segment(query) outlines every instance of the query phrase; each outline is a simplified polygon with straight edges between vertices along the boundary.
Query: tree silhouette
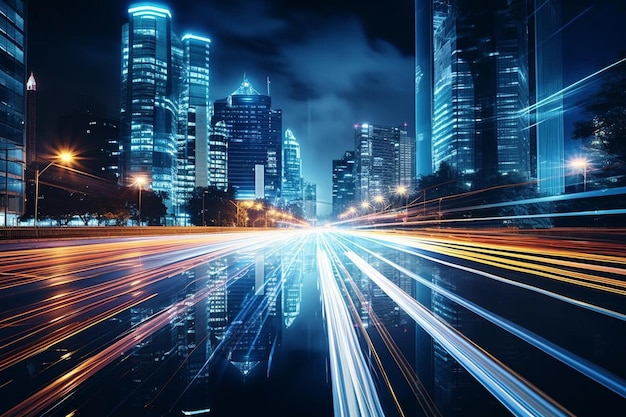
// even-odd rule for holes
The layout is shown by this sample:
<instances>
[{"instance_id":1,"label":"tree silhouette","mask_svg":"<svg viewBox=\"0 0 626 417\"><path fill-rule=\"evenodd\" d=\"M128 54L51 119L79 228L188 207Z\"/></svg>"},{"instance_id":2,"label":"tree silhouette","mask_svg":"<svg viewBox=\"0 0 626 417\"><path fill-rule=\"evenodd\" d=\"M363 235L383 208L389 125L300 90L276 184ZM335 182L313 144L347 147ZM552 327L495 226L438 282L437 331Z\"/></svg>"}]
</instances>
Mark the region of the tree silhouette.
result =
<instances>
[{"instance_id":1,"label":"tree silhouette","mask_svg":"<svg viewBox=\"0 0 626 417\"><path fill-rule=\"evenodd\" d=\"M626 161L626 62L623 62L612 69L597 92L586 105L585 109L590 117L586 120L575 122L574 127L573 138L584 140L587 147L598 149L622 161Z\"/></svg>"}]
</instances>

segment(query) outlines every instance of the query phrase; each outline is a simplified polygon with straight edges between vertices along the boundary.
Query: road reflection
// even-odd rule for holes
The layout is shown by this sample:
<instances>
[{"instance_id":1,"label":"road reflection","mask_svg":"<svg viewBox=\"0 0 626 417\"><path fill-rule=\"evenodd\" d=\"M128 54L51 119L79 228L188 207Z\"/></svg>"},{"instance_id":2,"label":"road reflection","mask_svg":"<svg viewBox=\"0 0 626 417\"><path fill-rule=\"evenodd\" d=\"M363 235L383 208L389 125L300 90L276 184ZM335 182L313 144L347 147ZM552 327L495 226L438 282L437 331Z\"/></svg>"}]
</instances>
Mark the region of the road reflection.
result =
<instances>
[{"instance_id":1,"label":"road reflection","mask_svg":"<svg viewBox=\"0 0 626 417\"><path fill-rule=\"evenodd\" d=\"M6 245L0 256L0 409L1 415L193 415L197 412L213 415L240 415L251 412L278 415L499 415L503 413L543 415L589 414L598 401L610 409L624 404L626 396L626 366L621 358L626 342L624 246L592 241L583 246L573 241L511 235L356 232L313 229L80 241L68 240L66 245Z\"/></svg>"}]
</instances>

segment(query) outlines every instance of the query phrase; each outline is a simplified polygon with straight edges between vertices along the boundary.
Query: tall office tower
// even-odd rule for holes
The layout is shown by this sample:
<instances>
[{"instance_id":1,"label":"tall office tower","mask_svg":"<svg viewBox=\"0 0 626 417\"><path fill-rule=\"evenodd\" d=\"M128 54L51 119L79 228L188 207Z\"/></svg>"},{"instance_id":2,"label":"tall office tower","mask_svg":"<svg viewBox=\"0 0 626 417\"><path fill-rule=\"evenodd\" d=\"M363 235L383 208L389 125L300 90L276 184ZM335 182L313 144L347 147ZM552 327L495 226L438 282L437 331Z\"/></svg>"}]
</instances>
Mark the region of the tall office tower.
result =
<instances>
[{"instance_id":1,"label":"tall office tower","mask_svg":"<svg viewBox=\"0 0 626 417\"><path fill-rule=\"evenodd\" d=\"M228 187L235 188L235 199L240 200L265 199L275 204L280 195L280 185L282 169L282 139L282 110L271 110L271 96L263 95L256 91L245 76L239 88L226 98L215 101L214 106L214 113L211 125L215 126L222 121L226 127L228 138Z\"/></svg>"},{"instance_id":2,"label":"tall office tower","mask_svg":"<svg viewBox=\"0 0 626 417\"><path fill-rule=\"evenodd\" d=\"M3 64L0 70L0 94L3 98L0 102L0 121L2 128L0 135L0 217L4 226L17 225L17 218L24 213L25 189L24 166L25 162L24 147L25 97L26 72L25 67L25 9L24 2L19 0L0 1L0 23L3 29L0 33L0 39L3 46L0 50L0 54Z\"/></svg>"},{"instance_id":3,"label":"tall office tower","mask_svg":"<svg viewBox=\"0 0 626 417\"><path fill-rule=\"evenodd\" d=\"M182 76L182 46L171 30L171 12L165 8L149 5L139 5L128 8L129 22L123 25L122 35L121 102L120 129L120 185L127 186L132 185L138 177L143 177L148 185L153 191L166 193L170 197L164 201L170 215L174 213L177 169L177 145L179 114L178 107Z\"/></svg>"},{"instance_id":4,"label":"tall office tower","mask_svg":"<svg viewBox=\"0 0 626 417\"><path fill-rule=\"evenodd\" d=\"M355 129L355 157L354 172L355 186L354 193L357 202L365 201L369 202L377 196L390 196L399 184L398 168L399 152L400 131L399 127L394 127L370 124L356 124Z\"/></svg>"},{"instance_id":5,"label":"tall office tower","mask_svg":"<svg viewBox=\"0 0 626 417\"><path fill-rule=\"evenodd\" d=\"M37 142L36 119L36 91L37 89L34 74L31 72L26 85L26 121L25 125L26 129L26 166L30 166L37 158L37 151L36 146Z\"/></svg>"},{"instance_id":6,"label":"tall office tower","mask_svg":"<svg viewBox=\"0 0 626 417\"><path fill-rule=\"evenodd\" d=\"M354 171L355 155L354 151L346 151L343 157L332 162L332 193L333 215L338 216L345 212L355 203L354 192Z\"/></svg>"},{"instance_id":7,"label":"tall office tower","mask_svg":"<svg viewBox=\"0 0 626 417\"><path fill-rule=\"evenodd\" d=\"M284 207L289 208L297 214L301 216L301 209L303 205L303 191L302 164L300 152L300 146L291 130L286 129L284 136L282 151L282 166L283 170L282 175L282 183L281 198Z\"/></svg>"},{"instance_id":8,"label":"tall office tower","mask_svg":"<svg viewBox=\"0 0 626 417\"><path fill-rule=\"evenodd\" d=\"M477 3L470 0L433 0L433 48L434 68L432 152L434 170L444 161L463 174L480 172L484 175L517 173L526 178L530 177L530 142L528 108L529 102L528 65L527 0L493 1Z\"/></svg>"},{"instance_id":9,"label":"tall office tower","mask_svg":"<svg viewBox=\"0 0 626 417\"><path fill-rule=\"evenodd\" d=\"M211 112L209 94L210 81L209 74L209 63L210 39L186 33L181 39L183 48L184 74L182 78L183 84L180 106L181 127L179 131L178 150L177 207L181 207L188 202L195 187L206 187L210 185L209 170L209 129Z\"/></svg>"},{"instance_id":10,"label":"tall office tower","mask_svg":"<svg viewBox=\"0 0 626 417\"><path fill-rule=\"evenodd\" d=\"M561 0L539 1L535 0L534 5L535 11L534 15L535 103L536 148L532 154L536 156L536 177L538 181L538 189L540 193L548 195L557 195L564 192L564 138L563 107L562 53L561 24Z\"/></svg>"},{"instance_id":11,"label":"tall office tower","mask_svg":"<svg viewBox=\"0 0 626 417\"><path fill-rule=\"evenodd\" d=\"M222 121L215 123L210 134L209 149L209 173L210 185L214 186L221 190L226 191L228 188L228 138L226 124Z\"/></svg>"},{"instance_id":12,"label":"tall office tower","mask_svg":"<svg viewBox=\"0 0 626 417\"><path fill-rule=\"evenodd\" d=\"M315 183L304 181L303 188L304 205L303 208L303 217L308 220L313 221L317 218L317 187Z\"/></svg>"},{"instance_id":13,"label":"tall office tower","mask_svg":"<svg viewBox=\"0 0 626 417\"><path fill-rule=\"evenodd\" d=\"M433 61L432 20L433 0L415 0L415 59L416 63L415 74L415 128L416 150L416 175L424 176L432 174L433 170L432 145L431 141L433 113L432 105L433 97L433 82L432 77Z\"/></svg>"},{"instance_id":14,"label":"tall office tower","mask_svg":"<svg viewBox=\"0 0 626 417\"><path fill-rule=\"evenodd\" d=\"M404 129L399 130L400 135L399 140L398 163L398 184L403 185L410 190L413 190L416 184L416 143L415 138L409 136L405 124Z\"/></svg>"}]
</instances>

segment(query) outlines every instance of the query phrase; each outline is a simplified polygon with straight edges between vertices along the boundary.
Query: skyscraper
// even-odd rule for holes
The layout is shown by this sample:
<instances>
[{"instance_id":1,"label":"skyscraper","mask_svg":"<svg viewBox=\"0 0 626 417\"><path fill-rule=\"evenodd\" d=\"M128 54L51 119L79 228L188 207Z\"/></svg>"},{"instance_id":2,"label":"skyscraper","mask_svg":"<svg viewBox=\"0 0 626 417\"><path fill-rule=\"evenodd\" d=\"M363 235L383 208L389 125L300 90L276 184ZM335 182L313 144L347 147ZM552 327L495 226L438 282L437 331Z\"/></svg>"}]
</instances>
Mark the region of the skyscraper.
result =
<instances>
[{"instance_id":1,"label":"skyscraper","mask_svg":"<svg viewBox=\"0 0 626 417\"><path fill-rule=\"evenodd\" d=\"M212 183L209 177L209 136L211 108L209 94L210 89L209 64L210 39L192 34L187 34L182 37L184 69L183 79L183 88L180 101L180 124L178 138L178 182L176 194L177 198L176 206L181 207L188 201L195 187L206 187Z\"/></svg>"},{"instance_id":2,"label":"skyscraper","mask_svg":"<svg viewBox=\"0 0 626 417\"><path fill-rule=\"evenodd\" d=\"M122 36L121 110L120 121L120 185L127 186L132 185L139 176L145 178L147 186L156 192L165 192L169 197L165 202L169 214L173 213L177 172L177 139L179 115L179 101L182 77L182 47L171 29L171 14L168 9L150 5L138 5L128 8L129 22L123 25Z\"/></svg>"},{"instance_id":3,"label":"skyscraper","mask_svg":"<svg viewBox=\"0 0 626 417\"><path fill-rule=\"evenodd\" d=\"M3 63L0 73L0 94L3 98L0 102L0 121L3 127L0 136L0 158L2 162L0 170L0 200L2 225L16 225L18 217L24 212L25 190L24 166L25 162L24 147L25 97L26 70L25 65L25 11L24 2L20 0L0 1L0 23L3 29L0 33L0 39L3 46L0 50L0 57Z\"/></svg>"},{"instance_id":4,"label":"skyscraper","mask_svg":"<svg viewBox=\"0 0 626 417\"><path fill-rule=\"evenodd\" d=\"M271 109L271 96L259 94L245 76L239 88L227 97L214 101L214 114L210 125L215 126L222 121L225 125L228 137L228 187L235 188L235 198L239 200L266 199L275 204L280 195L282 164L281 138L282 134L282 111Z\"/></svg>"},{"instance_id":5,"label":"skyscraper","mask_svg":"<svg viewBox=\"0 0 626 417\"><path fill-rule=\"evenodd\" d=\"M300 152L300 146L292 130L288 129L285 131L282 149L282 182L281 199L284 206L293 208L300 207L297 214L301 215L301 209L303 205L303 191L302 164Z\"/></svg>"},{"instance_id":6,"label":"skyscraper","mask_svg":"<svg viewBox=\"0 0 626 417\"><path fill-rule=\"evenodd\" d=\"M432 14L433 0L415 0L415 109L416 168L416 175L430 175L433 171L432 145L431 141L432 127L432 102L433 98L432 93L433 44L432 39L433 29Z\"/></svg>"},{"instance_id":7,"label":"skyscraper","mask_svg":"<svg viewBox=\"0 0 626 417\"><path fill-rule=\"evenodd\" d=\"M219 189L224 191L228 189L228 138L226 124L222 121L218 121L212 128L212 133L210 134L209 153L209 175L210 185L217 187Z\"/></svg>"},{"instance_id":8,"label":"skyscraper","mask_svg":"<svg viewBox=\"0 0 626 417\"><path fill-rule=\"evenodd\" d=\"M354 193L357 202L365 201L369 202L376 196L389 196L398 185L399 173L398 166L399 154L400 129L396 127L377 125L364 123L355 125L355 155L354 174L355 186Z\"/></svg>"},{"instance_id":9,"label":"skyscraper","mask_svg":"<svg viewBox=\"0 0 626 417\"><path fill-rule=\"evenodd\" d=\"M482 171L483 175L517 173L526 178L530 177L530 148L529 117L527 110L529 104L528 59L527 0L513 0L506 2L488 2L478 3L468 0L433 0L433 55L434 61L432 151L435 170L444 160L463 175Z\"/></svg>"},{"instance_id":10,"label":"skyscraper","mask_svg":"<svg viewBox=\"0 0 626 417\"><path fill-rule=\"evenodd\" d=\"M561 18L561 0L538 1L534 0L535 9L534 18L534 47L535 75L534 80L535 92L535 102L534 109L536 132L536 149L530 156L535 156L536 170L536 177L538 181L538 189L542 194L554 195L563 193L565 188L564 179L564 143L563 100Z\"/></svg>"},{"instance_id":11,"label":"skyscraper","mask_svg":"<svg viewBox=\"0 0 626 417\"><path fill-rule=\"evenodd\" d=\"M415 138L409 136L405 124L404 128L399 130L400 137L399 138L398 165L398 185L403 185L411 190L415 187L416 179L416 143Z\"/></svg>"},{"instance_id":12,"label":"skyscraper","mask_svg":"<svg viewBox=\"0 0 626 417\"><path fill-rule=\"evenodd\" d=\"M354 165L355 161L354 156L354 151L346 151L343 157L332 162L333 173L332 174L332 193L333 215L338 216L346 211L349 207L353 205L355 201L354 192Z\"/></svg>"}]
</instances>

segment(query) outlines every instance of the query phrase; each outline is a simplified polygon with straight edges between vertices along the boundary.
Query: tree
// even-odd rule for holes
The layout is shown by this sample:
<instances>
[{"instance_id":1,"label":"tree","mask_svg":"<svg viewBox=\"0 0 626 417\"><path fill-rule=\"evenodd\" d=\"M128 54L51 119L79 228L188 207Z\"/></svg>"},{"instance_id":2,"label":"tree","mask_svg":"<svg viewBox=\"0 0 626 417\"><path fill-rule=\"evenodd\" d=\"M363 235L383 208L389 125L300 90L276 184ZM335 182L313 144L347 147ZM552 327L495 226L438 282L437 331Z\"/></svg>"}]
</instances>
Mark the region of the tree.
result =
<instances>
[{"instance_id":1,"label":"tree","mask_svg":"<svg viewBox=\"0 0 626 417\"><path fill-rule=\"evenodd\" d=\"M584 140L586 146L601 150L622 161L626 161L626 62L622 62L611 70L597 92L585 106L585 110L591 116L586 120L576 122L574 126L573 138Z\"/></svg>"},{"instance_id":2,"label":"tree","mask_svg":"<svg viewBox=\"0 0 626 417\"><path fill-rule=\"evenodd\" d=\"M198 226L203 225L203 218L206 226L220 226L234 224L236 216L236 206L234 203L234 194L233 190L224 191L213 186L207 187L196 187L193 191L191 197L184 207L184 209L190 216L191 223ZM202 211L204 207L204 217Z\"/></svg>"}]
</instances>

